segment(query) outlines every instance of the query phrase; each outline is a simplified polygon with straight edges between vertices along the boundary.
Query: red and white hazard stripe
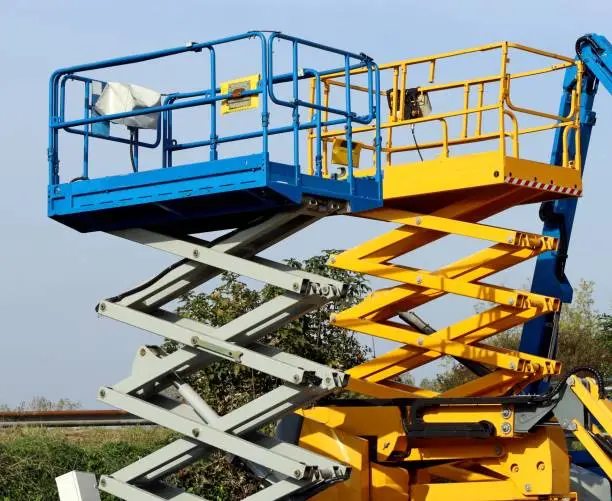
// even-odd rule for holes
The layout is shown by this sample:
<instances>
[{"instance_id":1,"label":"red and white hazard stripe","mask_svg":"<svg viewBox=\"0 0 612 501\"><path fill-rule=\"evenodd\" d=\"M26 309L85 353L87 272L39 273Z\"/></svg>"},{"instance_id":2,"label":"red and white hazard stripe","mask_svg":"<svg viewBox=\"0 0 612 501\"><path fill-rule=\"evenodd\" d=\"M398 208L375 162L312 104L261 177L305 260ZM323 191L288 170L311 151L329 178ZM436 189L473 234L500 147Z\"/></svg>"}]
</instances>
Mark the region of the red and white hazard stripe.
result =
<instances>
[{"instance_id":1,"label":"red and white hazard stripe","mask_svg":"<svg viewBox=\"0 0 612 501\"><path fill-rule=\"evenodd\" d=\"M537 181L518 178L506 175L505 182L511 184L537 189L573 196L581 196L582 190L577 188L567 187L551 184L547 184Z\"/></svg>"}]
</instances>

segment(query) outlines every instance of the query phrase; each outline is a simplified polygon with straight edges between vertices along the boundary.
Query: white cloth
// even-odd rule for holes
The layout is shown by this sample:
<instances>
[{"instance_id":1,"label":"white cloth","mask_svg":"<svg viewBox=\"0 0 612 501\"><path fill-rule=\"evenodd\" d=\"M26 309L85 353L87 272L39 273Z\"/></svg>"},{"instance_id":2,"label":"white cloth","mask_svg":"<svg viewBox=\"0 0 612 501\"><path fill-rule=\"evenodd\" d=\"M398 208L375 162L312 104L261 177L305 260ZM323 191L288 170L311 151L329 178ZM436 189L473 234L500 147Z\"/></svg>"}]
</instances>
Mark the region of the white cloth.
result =
<instances>
[{"instance_id":1,"label":"white cloth","mask_svg":"<svg viewBox=\"0 0 612 501\"><path fill-rule=\"evenodd\" d=\"M153 90L138 85L115 82L107 82L101 94L94 107L95 111L101 115L106 115L127 112L159 105L161 104L161 94ZM146 129L156 129L159 117L159 113L153 113L113 120L111 122L131 127Z\"/></svg>"}]
</instances>

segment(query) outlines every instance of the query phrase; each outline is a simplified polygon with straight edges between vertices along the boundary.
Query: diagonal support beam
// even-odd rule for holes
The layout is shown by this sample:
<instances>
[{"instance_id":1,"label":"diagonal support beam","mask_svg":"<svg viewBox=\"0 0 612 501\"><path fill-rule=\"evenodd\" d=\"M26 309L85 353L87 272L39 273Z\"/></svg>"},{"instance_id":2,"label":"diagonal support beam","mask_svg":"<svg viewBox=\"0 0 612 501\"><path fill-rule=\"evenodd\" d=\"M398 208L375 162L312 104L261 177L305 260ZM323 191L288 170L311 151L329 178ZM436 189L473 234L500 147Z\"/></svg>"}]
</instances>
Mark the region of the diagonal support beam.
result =
<instances>
[{"instance_id":1,"label":"diagonal support beam","mask_svg":"<svg viewBox=\"0 0 612 501\"><path fill-rule=\"evenodd\" d=\"M120 301L122 305L145 311L152 311L174 300L218 275L220 270L212 266L200 264L189 259L183 259L149 281L122 295ZM303 210L292 212L277 214L251 227L234 231L215 240L211 246L212 250L246 258L249 258L314 223L320 217L315 213ZM130 240L130 229L111 233L117 236Z\"/></svg>"}]
</instances>

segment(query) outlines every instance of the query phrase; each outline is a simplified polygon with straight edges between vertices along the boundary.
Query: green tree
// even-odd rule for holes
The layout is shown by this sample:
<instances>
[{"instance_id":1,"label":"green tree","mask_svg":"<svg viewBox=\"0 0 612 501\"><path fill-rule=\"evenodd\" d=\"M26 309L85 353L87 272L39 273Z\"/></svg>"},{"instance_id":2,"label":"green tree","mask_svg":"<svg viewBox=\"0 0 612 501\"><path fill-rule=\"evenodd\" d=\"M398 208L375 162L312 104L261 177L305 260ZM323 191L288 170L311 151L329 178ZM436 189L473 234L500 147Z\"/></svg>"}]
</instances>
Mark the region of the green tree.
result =
<instances>
[{"instance_id":1,"label":"green tree","mask_svg":"<svg viewBox=\"0 0 612 501\"><path fill-rule=\"evenodd\" d=\"M599 318L599 322L603 335L603 348L608 354L612 352L612 315L608 314L601 314ZM607 372L608 376L612 370Z\"/></svg>"},{"instance_id":2,"label":"green tree","mask_svg":"<svg viewBox=\"0 0 612 501\"><path fill-rule=\"evenodd\" d=\"M366 279L359 274L326 266L329 257L339 251L327 250L321 254L302 261L291 259L285 262L291 267L331 278L343 282L346 286L346 293L341 297L287 324L264 338L262 342L280 349L338 369L344 370L364 362L369 354L369 349L361 345L353 333L329 324L329 315L355 305L371 290ZM273 298L283 291L268 285L259 290L248 286L234 273L224 273L220 278L220 284L211 292L189 294L183 298L177 310L180 315L216 327L221 326ZM227 361L218 361L191 377L187 380L218 413L224 414L277 387L281 383L275 379ZM212 500L240 499L258 490L260 481L238 463L238 468L229 465L222 454L217 454L184 470L173 480L194 493ZM176 348L175 344L168 342L165 348L170 351Z\"/></svg>"},{"instance_id":3,"label":"green tree","mask_svg":"<svg viewBox=\"0 0 612 501\"><path fill-rule=\"evenodd\" d=\"M5 412L13 411L14 412L39 411L56 411L73 410L81 408L81 403L66 398L62 398L56 401L53 401L41 396L38 396L33 398L29 401L22 401L17 407L11 408L5 404L0 404L0 411Z\"/></svg>"},{"instance_id":4,"label":"green tree","mask_svg":"<svg viewBox=\"0 0 612 501\"><path fill-rule=\"evenodd\" d=\"M558 353L556 358L563 362L564 372L579 366L587 366L595 368L607 376L612 375L612 316L598 313L594 305L594 282L581 280L575 291L573 302L562 306L560 318ZM433 378L421 381L421 387L438 391L444 391L464 383L474 378L473 374L467 369L451 359L444 359L444 370ZM488 341L491 345L514 350L518 348L521 332L520 327L499 334Z\"/></svg>"}]
</instances>

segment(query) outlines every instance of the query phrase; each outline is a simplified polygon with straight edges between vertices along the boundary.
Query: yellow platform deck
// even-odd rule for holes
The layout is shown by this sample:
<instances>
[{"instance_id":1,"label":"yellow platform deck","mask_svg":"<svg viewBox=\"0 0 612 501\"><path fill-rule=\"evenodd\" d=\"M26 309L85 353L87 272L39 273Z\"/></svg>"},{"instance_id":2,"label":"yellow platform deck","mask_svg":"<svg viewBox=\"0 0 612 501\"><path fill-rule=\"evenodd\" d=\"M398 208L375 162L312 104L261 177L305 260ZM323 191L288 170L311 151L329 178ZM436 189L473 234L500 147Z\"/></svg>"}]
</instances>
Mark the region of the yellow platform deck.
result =
<instances>
[{"instance_id":1,"label":"yellow platform deck","mask_svg":"<svg viewBox=\"0 0 612 501\"><path fill-rule=\"evenodd\" d=\"M582 181L580 172L572 168L562 168L548 164L509 156L502 156L497 152L488 152L456 157L442 158L416 163L388 166L384 168L383 191L385 207L403 209L428 214L452 204L461 199L498 199L506 194L509 207L521 204L540 202L562 198L580 196L582 192ZM370 175L369 171L362 171L357 175Z\"/></svg>"}]
</instances>

